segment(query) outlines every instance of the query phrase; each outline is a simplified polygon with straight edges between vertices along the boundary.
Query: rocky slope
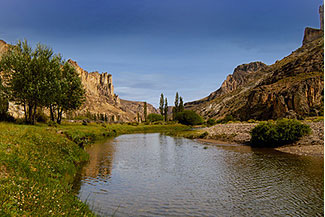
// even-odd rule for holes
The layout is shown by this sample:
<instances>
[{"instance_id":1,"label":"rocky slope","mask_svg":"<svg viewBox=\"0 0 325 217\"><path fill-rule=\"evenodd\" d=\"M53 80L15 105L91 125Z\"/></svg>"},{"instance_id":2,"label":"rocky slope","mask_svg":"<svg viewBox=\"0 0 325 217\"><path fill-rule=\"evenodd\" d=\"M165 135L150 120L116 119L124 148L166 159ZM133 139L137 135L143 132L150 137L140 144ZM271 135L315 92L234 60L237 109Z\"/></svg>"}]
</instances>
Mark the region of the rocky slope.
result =
<instances>
[{"instance_id":1,"label":"rocky slope","mask_svg":"<svg viewBox=\"0 0 325 217\"><path fill-rule=\"evenodd\" d=\"M233 74L228 76L219 89L203 99L185 104L185 109L191 109L196 111L205 117L222 118L227 115L231 115L240 120L256 119L260 120L313 115L323 115L324 77L324 39L322 30L314 31L305 30L304 45L283 59L269 66L259 62L255 62L238 66L235 70Z\"/></svg>"},{"instance_id":2,"label":"rocky slope","mask_svg":"<svg viewBox=\"0 0 325 217\"><path fill-rule=\"evenodd\" d=\"M106 114L110 120L119 121L135 121L137 117L137 112L143 117L143 110L144 102L129 101L120 99L114 92L114 88L112 79L112 75L105 72L104 73L100 73L96 71L90 73L81 68L75 61L69 59L68 62L75 68L77 72L80 76L84 87L86 91L86 101L82 107L78 110L73 112L75 116L79 115L92 114ZM22 117L23 115L22 108L10 102L9 111L14 117ZM0 40L0 55L6 51L9 45L5 41ZM148 114L157 112L155 108L152 105L148 104Z\"/></svg>"}]
</instances>

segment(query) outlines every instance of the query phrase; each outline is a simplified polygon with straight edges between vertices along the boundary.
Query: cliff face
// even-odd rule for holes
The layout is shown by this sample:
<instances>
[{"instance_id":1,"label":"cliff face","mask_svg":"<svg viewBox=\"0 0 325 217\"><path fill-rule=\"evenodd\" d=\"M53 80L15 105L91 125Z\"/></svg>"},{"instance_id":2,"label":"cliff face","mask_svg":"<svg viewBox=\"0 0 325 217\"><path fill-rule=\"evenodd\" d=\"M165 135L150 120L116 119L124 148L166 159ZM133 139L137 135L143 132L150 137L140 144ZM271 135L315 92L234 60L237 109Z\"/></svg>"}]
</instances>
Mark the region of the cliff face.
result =
<instances>
[{"instance_id":1,"label":"cliff face","mask_svg":"<svg viewBox=\"0 0 325 217\"><path fill-rule=\"evenodd\" d=\"M104 73L94 72L89 73L83 69L73 60L69 59L68 62L74 67L81 78L82 83L86 91L86 100L79 110L72 112L76 115L85 115L86 113L97 114L106 114L110 120L119 121L135 121L137 117L137 112L142 118L143 114L143 110L144 102L129 101L125 100L121 100L114 92L114 88L112 79L112 75L105 72ZM9 107L9 112L15 117L23 117L24 113L22 107L10 102ZM5 41L0 40L0 57L8 48L9 46ZM157 112L155 108L151 105L147 103L148 114Z\"/></svg>"},{"instance_id":2,"label":"cliff face","mask_svg":"<svg viewBox=\"0 0 325 217\"><path fill-rule=\"evenodd\" d=\"M305 40L302 47L293 52L292 54L270 66L260 63L251 63L237 67L232 75L228 76L222 85L218 90L207 97L201 100L184 104L185 108L194 110L206 117L221 118L229 114L241 120L256 119L260 120L281 118L284 117L293 117L315 115L319 115L323 114L324 79L323 75L324 71L324 37L323 35L315 37L309 37L309 40Z\"/></svg>"}]
</instances>

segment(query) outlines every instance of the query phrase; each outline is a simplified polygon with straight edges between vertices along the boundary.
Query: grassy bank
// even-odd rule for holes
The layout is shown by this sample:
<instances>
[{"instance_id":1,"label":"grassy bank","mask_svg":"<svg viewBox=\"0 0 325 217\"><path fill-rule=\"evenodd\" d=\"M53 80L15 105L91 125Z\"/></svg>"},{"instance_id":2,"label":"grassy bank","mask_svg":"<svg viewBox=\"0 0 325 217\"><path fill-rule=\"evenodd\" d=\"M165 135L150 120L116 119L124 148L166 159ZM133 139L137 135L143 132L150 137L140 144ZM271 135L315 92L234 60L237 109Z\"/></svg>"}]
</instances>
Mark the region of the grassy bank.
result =
<instances>
[{"instance_id":1,"label":"grassy bank","mask_svg":"<svg viewBox=\"0 0 325 217\"><path fill-rule=\"evenodd\" d=\"M79 147L104 137L128 133L153 132L162 132L175 131L187 129L187 127L180 125L141 125L137 126L123 125L111 125L89 124L86 126L79 124L66 124L56 127L49 127L45 125L30 126L5 123L0 123L0 216L46 216L51 215L56 216L60 215L77 216L93 216L88 207L80 201L73 193L72 182L81 162L87 161L88 156L84 150Z\"/></svg>"}]
</instances>

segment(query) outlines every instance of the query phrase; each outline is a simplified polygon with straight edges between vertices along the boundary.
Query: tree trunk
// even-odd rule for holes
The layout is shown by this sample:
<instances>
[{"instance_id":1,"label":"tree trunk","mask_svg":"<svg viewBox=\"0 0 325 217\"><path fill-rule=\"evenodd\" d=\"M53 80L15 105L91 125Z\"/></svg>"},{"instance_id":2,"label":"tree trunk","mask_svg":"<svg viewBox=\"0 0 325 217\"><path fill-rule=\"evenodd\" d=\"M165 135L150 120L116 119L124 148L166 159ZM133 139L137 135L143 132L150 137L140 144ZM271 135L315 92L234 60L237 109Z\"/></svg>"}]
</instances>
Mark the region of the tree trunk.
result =
<instances>
[{"instance_id":1,"label":"tree trunk","mask_svg":"<svg viewBox=\"0 0 325 217\"><path fill-rule=\"evenodd\" d=\"M36 114L37 104L35 103L34 105L32 117L32 124L34 125L36 122Z\"/></svg>"},{"instance_id":2,"label":"tree trunk","mask_svg":"<svg viewBox=\"0 0 325 217\"><path fill-rule=\"evenodd\" d=\"M63 107L60 111L60 108L58 108L58 112L57 123L60 124L61 124L62 117Z\"/></svg>"},{"instance_id":3,"label":"tree trunk","mask_svg":"<svg viewBox=\"0 0 325 217\"><path fill-rule=\"evenodd\" d=\"M32 124L32 117L33 107L32 103L29 103L28 106L28 124Z\"/></svg>"},{"instance_id":4,"label":"tree trunk","mask_svg":"<svg viewBox=\"0 0 325 217\"><path fill-rule=\"evenodd\" d=\"M50 108L50 117L51 121L53 121L54 123L55 119L54 113L55 111L53 106L51 103Z\"/></svg>"},{"instance_id":5,"label":"tree trunk","mask_svg":"<svg viewBox=\"0 0 325 217\"><path fill-rule=\"evenodd\" d=\"M24 104L24 110L25 118L25 122L26 124L28 120L27 117L26 104L26 103L25 101Z\"/></svg>"}]
</instances>

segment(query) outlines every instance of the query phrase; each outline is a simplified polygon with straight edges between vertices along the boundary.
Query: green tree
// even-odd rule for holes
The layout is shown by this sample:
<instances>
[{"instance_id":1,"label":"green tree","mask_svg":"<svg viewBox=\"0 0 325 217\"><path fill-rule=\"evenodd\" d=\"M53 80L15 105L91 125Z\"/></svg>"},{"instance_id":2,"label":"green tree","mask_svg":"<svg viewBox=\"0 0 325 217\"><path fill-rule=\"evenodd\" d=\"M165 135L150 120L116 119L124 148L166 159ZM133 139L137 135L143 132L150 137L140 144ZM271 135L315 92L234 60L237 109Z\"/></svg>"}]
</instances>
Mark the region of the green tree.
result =
<instances>
[{"instance_id":1,"label":"green tree","mask_svg":"<svg viewBox=\"0 0 325 217\"><path fill-rule=\"evenodd\" d=\"M165 98L164 111L165 120L167 123L168 117L168 106L167 97Z\"/></svg>"},{"instance_id":2,"label":"green tree","mask_svg":"<svg viewBox=\"0 0 325 217\"><path fill-rule=\"evenodd\" d=\"M177 112L175 111L177 111L176 107L173 107L172 110L172 116L173 120L175 120Z\"/></svg>"},{"instance_id":3,"label":"green tree","mask_svg":"<svg viewBox=\"0 0 325 217\"><path fill-rule=\"evenodd\" d=\"M180 97L180 101L178 111L176 112L183 112L184 110L184 106L183 99L184 98Z\"/></svg>"},{"instance_id":4,"label":"green tree","mask_svg":"<svg viewBox=\"0 0 325 217\"><path fill-rule=\"evenodd\" d=\"M1 77L0 78L0 121L5 120L7 119L8 113L9 104L8 97L6 93L5 89L2 84Z\"/></svg>"},{"instance_id":5,"label":"green tree","mask_svg":"<svg viewBox=\"0 0 325 217\"><path fill-rule=\"evenodd\" d=\"M74 110L78 109L84 103L85 99L85 91L81 82L81 79L74 68L68 62L64 62L61 68L60 80L58 80L58 89L56 92L56 97L53 103L56 107L57 113L57 123L61 123L63 111L67 111ZM101 118L102 121L105 118Z\"/></svg>"},{"instance_id":6,"label":"green tree","mask_svg":"<svg viewBox=\"0 0 325 217\"><path fill-rule=\"evenodd\" d=\"M179 96L178 92L176 92L175 101L175 108L176 114L178 112L179 104Z\"/></svg>"},{"instance_id":7,"label":"green tree","mask_svg":"<svg viewBox=\"0 0 325 217\"><path fill-rule=\"evenodd\" d=\"M19 41L16 46L11 46L8 50L2 57L0 64L1 69L0 70L4 72L6 83L6 87L8 88L10 99L16 103L24 107L25 121L30 124L34 124L36 117L36 110L38 106L44 105L49 98L48 93L48 82L50 82L53 71L57 70L58 65L57 62L57 57L50 48L40 44L38 44L34 50L30 47L26 40L22 42Z\"/></svg>"},{"instance_id":8,"label":"green tree","mask_svg":"<svg viewBox=\"0 0 325 217\"><path fill-rule=\"evenodd\" d=\"M164 114L164 96L162 92L161 94L159 108L160 112L163 117Z\"/></svg>"},{"instance_id":9,"label":"green tree","mask_svg":"<svg viewBox=\"0 0 325 217\"><path fill-rule=\"evenodd\" d=\"M176 93L175 100L175 104L172 110L173 121L174 120L175 120L176 115L179 110L179 95L177 91Z\"/></svg>"},{"instance_id":10,"label":"green tree","mask_svg":"<svg viewBox=\"0 0 325 217\"><path fill-rule=\"evenodd\" d=\"M144 102L144 119L146 123L147 120L147 102Z\"/></svg>"}]
</instances>

